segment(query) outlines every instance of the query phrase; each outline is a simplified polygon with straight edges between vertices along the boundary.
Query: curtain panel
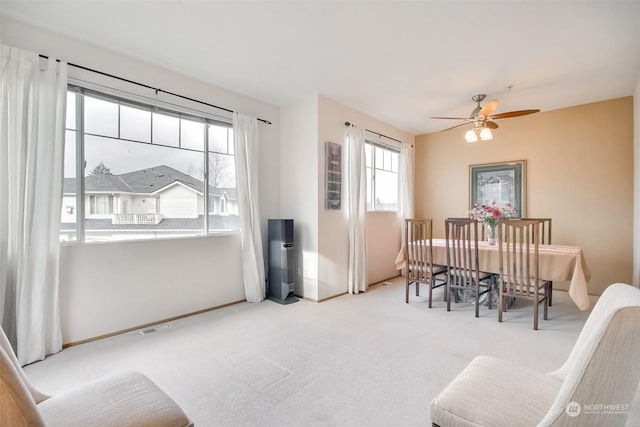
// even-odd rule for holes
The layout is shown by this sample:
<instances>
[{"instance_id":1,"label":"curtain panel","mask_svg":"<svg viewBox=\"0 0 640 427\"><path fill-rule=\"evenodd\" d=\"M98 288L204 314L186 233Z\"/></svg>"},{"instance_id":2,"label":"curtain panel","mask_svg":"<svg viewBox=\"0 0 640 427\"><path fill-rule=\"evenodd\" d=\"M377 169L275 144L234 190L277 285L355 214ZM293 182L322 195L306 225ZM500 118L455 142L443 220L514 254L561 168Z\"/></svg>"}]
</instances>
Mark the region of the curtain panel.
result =
<instances>
[{"instance_id":1,"label":"curtain panel","mask_svg":"<svg viewBox=\"0 0 640 427\"><path fill-rule=\"evenodd\" d=\"M400 155L400 207L398 213L399 225L402 231L401 249L396 259L395 263L396 269L401 270L406 267L405 252L405 227L404 220L408 218L413 218L415 210L414 203L414 148L409 144L402 144Z\"/></svg>"},{"instance_id":2,"label":"curtain panel","mask_svg":"<svg viewBox=\"0 0 640 427\"><path fill-rule=\"evenodd\" d=\"M366 174L365 141L364 129L350 125L345 132L345 143L347 154L346 166L347 170L347 207L346 211L348 224L349 244L348 275L348 293L353 294L367 291L366 248L366 193L367 189Z\"/></svg>"},{"instance_id":3,"label":"curtain panel","mask_svg":"<svg viewBox=\"0 0 640 427\"><path fill-rule=\"evenodd\" d=\"M247 302L259 302L265 299L266 293L264 261L261 230L261 219L259 211L258 190L258 160L259 152L257 119L235 112L233 116L236 180L242 247L242 265L245 294Z\"/></svg>"},{"instance_id":4,"label":"curtain panel","mask_svg":"<svg viewBox=\"0 0 640 427\"><path fill-rule=\"evenodd\" d=\"M67 64L53 59L41 60L38 54L2 45L0 153L0 317L3 328L15 349L22 365L43 359L47 355L62 349L58 293L59 259L59 233L62 190L67 76Z\"/></svg>"}]
</instances>

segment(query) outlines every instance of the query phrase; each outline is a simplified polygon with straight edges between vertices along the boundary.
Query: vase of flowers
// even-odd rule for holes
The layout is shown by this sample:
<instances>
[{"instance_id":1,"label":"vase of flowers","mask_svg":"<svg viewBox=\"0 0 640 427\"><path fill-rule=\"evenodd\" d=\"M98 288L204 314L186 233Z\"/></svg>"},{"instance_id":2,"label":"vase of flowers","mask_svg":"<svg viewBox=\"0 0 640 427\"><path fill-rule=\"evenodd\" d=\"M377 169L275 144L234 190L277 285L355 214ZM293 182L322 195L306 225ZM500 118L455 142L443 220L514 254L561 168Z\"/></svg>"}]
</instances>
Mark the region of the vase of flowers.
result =
<instances>
[{"instance_id":1,"label":"vase of flowers","mask_svg":"<svg viewBox=\"0 0 640 427\"><path fill-rule=\"evenodd\" d=\"M499 207L495 199L491 199L490 204L480 204L479 202L475 203L471 212L472 218L483 223L486 227L486 232L487 240L490 245L495 245L497 238L497 225L500 220L503 219L513 218L517 216L517 211L509 202Z\"/></svg>"},{"instance_id":2,"label":"vase of flowers","mask_svg":"<svg viewBox=\"0 0 640 427\"><path fill-rule=\"evenodd\" d=\"M489 244L490 245L495 245L497 240L497 224L487 223L486 224L486 237Z\"/></svg>"}]
</instances>

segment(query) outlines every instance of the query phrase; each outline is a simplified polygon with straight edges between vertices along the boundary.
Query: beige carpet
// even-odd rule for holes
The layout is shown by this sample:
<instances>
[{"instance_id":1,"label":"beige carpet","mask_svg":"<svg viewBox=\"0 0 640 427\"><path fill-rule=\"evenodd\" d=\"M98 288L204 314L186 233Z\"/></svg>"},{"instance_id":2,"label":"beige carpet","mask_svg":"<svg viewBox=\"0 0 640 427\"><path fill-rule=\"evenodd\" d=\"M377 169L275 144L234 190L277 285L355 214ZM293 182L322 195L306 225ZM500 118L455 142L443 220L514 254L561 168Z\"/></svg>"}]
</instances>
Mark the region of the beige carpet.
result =
<instances>
[{"instance_id":1,"label":"beige carpet","mask_svg":"<svg viewBox=\"0 0 640 427\"><path fill-rule=\"evenodd\" d=\"M175 399L198 426L430 426L429 402L475 355L486 354L505 358L544 372L556 369L566 358L588 314L579 311L565 292L555 292L549 321L540 320L540 331L533 331L531 307L525 302L517 302L505 316L505 323L498 324L496 311L481 307L480 318L473 317L473 304L457 304L447 313L440 288L433 309L428 309L424 298L412 297L411 303L404 304L404 281L398 277L389 285L374 285L364 294L343 296L319 304L305 300L285 306L267 300L258 304L241 304L156 326L157 332L145 335L133 332L70 348L24 369L34 384L44 392L52 394L115 371L134 370L145 373ZM636 397L628 425L640 425L640 395Z\"/></svg>"}]
</instances>

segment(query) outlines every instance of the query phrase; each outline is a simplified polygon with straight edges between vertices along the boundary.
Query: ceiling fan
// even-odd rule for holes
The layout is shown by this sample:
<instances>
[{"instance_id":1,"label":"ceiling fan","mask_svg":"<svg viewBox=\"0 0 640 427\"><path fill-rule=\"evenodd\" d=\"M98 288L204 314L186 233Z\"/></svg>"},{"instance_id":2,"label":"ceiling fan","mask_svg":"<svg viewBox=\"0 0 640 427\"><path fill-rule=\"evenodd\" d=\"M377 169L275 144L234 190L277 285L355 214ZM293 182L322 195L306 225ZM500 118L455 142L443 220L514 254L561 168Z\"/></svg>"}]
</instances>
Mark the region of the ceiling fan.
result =
<instances>
[{"instance_id":1,"label":"ceiling fan","mask_svg":"<svg viewBox=\"0 0 640 427\"><path fill-rule=\"evenodd\" d=\"M444 131L462 126L470 125L474 127L465 134L466 142L475 142L479 138L482 140L488 140L492 139L491 129L497 129L499 126L494 120L516 117L536 113L540 111L539 109L520 110L496 114L492 114L498 106L498 100L493 100L482 106L479 104L486 98L485 94L473 95L472 99L477 105L468 118L458 117L430 117L433 119L461 120L465 122L443 130Z\"/></svg>"}]
</instances>

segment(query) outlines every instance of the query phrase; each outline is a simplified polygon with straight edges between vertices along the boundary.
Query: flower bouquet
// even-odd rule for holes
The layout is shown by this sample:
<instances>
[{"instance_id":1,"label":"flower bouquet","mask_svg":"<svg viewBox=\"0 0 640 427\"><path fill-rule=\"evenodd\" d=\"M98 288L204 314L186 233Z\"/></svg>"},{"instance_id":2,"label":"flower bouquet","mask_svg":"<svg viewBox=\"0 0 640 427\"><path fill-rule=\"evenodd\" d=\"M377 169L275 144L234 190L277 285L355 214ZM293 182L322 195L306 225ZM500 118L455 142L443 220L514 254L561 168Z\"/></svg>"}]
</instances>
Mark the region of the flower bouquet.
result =
<instances>
[{"instance_id":1,"label":"flower bouquet","mask_svg":"<svg viewBox=\"0 0 640 427\"><path fill-rule=\"evenodd\" d=\"M495 244L496 236L496 227L499 221L504 218L508 219L516 217L518 213L516 209L509 203L507 203L503 206L498 206L495 199L491 199L490 204L485 204L475 203L471 211L472 218L478 221L480 221L487 225L487 239L490 244Z\"/></svg>"}]
</instances>

